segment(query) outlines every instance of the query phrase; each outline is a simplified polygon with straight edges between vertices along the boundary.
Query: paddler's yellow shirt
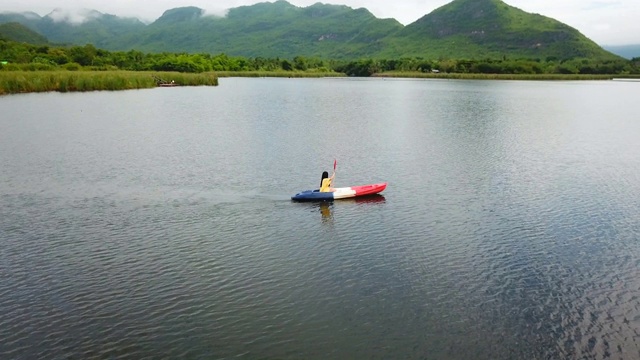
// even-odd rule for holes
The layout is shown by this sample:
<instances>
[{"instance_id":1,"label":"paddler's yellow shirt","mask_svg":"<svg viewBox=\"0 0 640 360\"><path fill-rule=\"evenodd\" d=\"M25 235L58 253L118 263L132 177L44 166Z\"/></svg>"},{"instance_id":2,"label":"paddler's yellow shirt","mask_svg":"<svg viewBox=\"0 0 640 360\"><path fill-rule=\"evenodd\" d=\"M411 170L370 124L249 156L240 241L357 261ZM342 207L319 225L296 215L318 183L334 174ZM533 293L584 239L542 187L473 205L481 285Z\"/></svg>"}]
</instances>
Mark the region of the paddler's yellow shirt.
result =
<instances>
[{"instance_id":1,"label":"paddler's yellow shirt","mask_svg":"<svg viewBox=\"0 0 640 360\"><path fill-rule=\"evenodd\" d=\"M319 191L322 192L330 192L331 180L331 178L325 178L322 180L322 184Z\"/></svg>"}]
</instances>

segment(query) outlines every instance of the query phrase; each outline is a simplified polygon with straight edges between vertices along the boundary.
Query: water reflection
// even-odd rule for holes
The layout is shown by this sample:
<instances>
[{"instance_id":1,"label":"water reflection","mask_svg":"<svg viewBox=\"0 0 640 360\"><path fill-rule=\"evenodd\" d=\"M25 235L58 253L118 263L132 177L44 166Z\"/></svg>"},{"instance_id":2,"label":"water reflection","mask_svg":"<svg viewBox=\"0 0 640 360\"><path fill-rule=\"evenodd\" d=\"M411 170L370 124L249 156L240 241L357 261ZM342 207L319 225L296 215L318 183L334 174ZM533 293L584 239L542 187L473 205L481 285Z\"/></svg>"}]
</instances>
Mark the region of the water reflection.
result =
<instances>
[{"instance_id":1,"label":"water reflection","mask_svg":"<svg viewBox=\"0 0 640 360\"><path fill-rule=\"evenodd\" d=\"M339 207L341 203L343 205L349 204L366 205L378 204L386 202L385 196L378 194L371 195L347 199L342 199L334 201L325 201L314 203L313 202L313 206L317 208L321 215L322 223L332 223L334 218L334 206Z\"/></svg>"},{"instance_id":2,"label":"water reflection","mask_svg":"<svg viewBox=\"0 0 640 360\"><path fill-rule=\"evenodd\" d=\"M168 92L154 90L88 94L30 94L0 98L0 359L151 357L160 352L168 358L421 358L480 359L632 358L640 350L640 108L631 105L638 91L614 82L531 82L383 81L227 78L220 90L192 87ZM391 181L395 185L382 195L308 204L288 202L293 189L306 189L307 178L290 177L292 167L298 174L309 174L308 183L316 185L316 172L330 151L341 159L345 183L370 178L372 182ZM331 124L332 137L318 136Z\"/></svg>"},{"instance_id":3,"label":"water reflection","mask_svg":"<svg viewBox=\"0 0 640 360\"><path fill-rule=\"evenodd\" d=\"M367 196L359 197L350 200L358 204L369 204L380 203L384 203L386 200L384 196L380 194L375 194Z\"/></svg>"},{"instance_id":4,"label":"water reflection","mask_svg":"<svg viewBox=\"0 0 640 360\"><path fill-rule=\"evenodd\" d=\"M333 203L327 202L319 202L319 207L323 223L330 223L333 221L333 217L332 213L331 208L333 205Z\"/></svg>"}]
</instances>

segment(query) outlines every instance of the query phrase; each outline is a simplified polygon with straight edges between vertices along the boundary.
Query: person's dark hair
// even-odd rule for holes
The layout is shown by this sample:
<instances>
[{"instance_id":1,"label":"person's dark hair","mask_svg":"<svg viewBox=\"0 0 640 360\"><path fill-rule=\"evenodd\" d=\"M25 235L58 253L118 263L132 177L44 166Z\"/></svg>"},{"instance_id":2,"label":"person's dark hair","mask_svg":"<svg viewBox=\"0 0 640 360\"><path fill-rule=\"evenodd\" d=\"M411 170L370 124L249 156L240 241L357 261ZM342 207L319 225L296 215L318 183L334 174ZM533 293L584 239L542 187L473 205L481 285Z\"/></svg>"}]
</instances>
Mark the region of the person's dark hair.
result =
<instances>
[{"instance_id":1,"label":"person's dark hair","mask_svg":"<svg viewBox=\"0 0 640 360\"><path fill-rule=\"evenodd\" d=\"M321 180L320 187L322 186L322 182L324 179L329 177L327 170L326 172L325 170L322 174Z\"/></svg>"}]
</instances>

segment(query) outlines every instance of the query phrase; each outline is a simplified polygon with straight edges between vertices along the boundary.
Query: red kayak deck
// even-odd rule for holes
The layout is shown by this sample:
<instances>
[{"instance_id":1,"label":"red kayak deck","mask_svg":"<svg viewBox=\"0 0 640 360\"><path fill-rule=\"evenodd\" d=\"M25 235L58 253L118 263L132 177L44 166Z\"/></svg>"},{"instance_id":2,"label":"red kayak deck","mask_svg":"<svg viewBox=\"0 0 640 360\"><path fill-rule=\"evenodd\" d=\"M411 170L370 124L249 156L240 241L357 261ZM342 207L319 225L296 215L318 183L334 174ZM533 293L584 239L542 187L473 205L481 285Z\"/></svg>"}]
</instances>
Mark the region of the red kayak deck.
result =
<instances>
[{"instance_id":1,"label":"red kayak deck","mask_svg":"<svg viewBox=\"0 0 640 360\"><path fill-rule=\"evenodd\" d=\"M358 186L354 186L350 188L356 192L356 196L362 196L367 195L376 194L386 189L387 183L385 182L386 183L373 184Z\"/></svg>"}]
</instances>

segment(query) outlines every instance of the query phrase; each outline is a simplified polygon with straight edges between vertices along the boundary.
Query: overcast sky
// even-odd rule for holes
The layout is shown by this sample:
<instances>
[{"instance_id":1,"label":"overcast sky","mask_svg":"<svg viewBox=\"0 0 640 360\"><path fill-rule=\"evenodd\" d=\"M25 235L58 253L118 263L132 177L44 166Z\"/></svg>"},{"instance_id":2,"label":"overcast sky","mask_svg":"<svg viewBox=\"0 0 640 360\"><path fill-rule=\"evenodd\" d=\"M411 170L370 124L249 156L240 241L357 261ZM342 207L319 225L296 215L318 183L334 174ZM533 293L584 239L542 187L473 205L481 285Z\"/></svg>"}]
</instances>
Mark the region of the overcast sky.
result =
<instances>
[{"instance_id":1,"label":"overcast sky","mask_svg":"<svg viewBox=\"0 0 640 360\"><path fill-rule=\"evenodd\" d=\"M531 13L536 13L556 19L575 28L600 45L640 44L640 0L505 0L506 3ZM261 2L257 0L218 0L212 1L200 0L96 0L2 0L0 12L13 12L32 11L44 16L57 7L67 10L92 9L105 13L121 16L133 16L145 21L152 21L160 17L165 10L185 6L197 6L210 12L220 14L226 9ZM413 22L437 8L450 2L450 0L332 0L320 2L345 5L355 8L365 7L379 18L393 18L406 25ZM287 0L292 4L303 7L319 2L319 0Z\"/></svg>"}]
</instances>

